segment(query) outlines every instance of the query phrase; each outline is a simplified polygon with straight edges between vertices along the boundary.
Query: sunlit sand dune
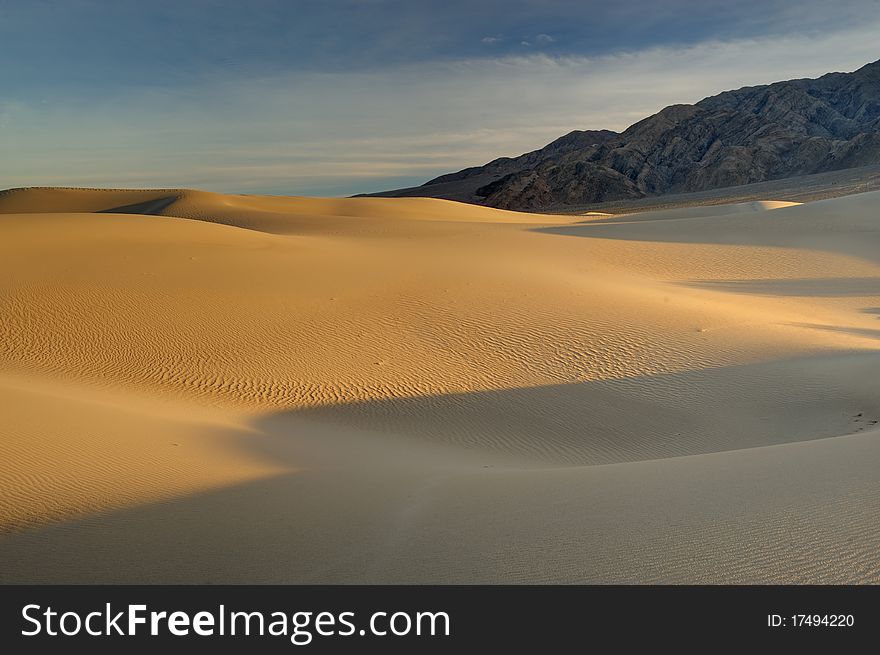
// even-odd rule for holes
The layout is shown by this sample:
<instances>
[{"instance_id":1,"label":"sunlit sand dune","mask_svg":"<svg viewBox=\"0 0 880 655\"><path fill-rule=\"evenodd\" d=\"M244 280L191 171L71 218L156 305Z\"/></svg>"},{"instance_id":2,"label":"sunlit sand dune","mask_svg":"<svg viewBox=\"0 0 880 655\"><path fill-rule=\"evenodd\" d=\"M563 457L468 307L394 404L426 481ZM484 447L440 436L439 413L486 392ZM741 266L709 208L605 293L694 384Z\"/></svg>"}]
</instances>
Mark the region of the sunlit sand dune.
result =
<instances>
[{"instance_id":1,"label":"sunlit sand dune","mask_svg":"<svg viewBox=\"0 0 880 655\"><path fill-rule=\"evenodd\" d=\"M618 220L624 217L628 220L654 220L715 217L756 212L761 212L788 207L797 206L801 204L797 202L769 200L765 201L752 201L702 206L684 207L670 209L621 214L617 216L605 214L606 218Z\"/></svg>"},{"instance_id":2,"label":"sunlit sand dune","mask_svg":"<svg viewBox=\"0 0 880 655\"><path fill-rule=\"evenodd\" d=\"M21 189L0 195L0 582L82 582L880 582L880 222L876 192L805 204L766 201L625 215L563 216L513 213L434 199L324 199L222 195L188 190Z\"/></svg>"}]
</instances>

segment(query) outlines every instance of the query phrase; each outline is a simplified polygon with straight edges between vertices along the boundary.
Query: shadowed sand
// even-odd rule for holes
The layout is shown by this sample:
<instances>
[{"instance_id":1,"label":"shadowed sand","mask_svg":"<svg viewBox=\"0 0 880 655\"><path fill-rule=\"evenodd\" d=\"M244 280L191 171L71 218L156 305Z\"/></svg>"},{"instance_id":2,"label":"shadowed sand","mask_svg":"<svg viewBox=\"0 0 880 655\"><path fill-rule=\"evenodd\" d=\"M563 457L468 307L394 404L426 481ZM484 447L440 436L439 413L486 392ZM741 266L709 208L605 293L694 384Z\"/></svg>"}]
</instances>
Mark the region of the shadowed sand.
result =
<instances>
[{"instance_id":1,"label":"shadowed sand","mask_svg":"<svg viewBox=\"0 0 880 655\"><path fill-rule=\"evenodd\" d=\"M874 193L801 205L769 202L600 217L521 214L428 199L320 199L229 196L182 190L146 191L27 189L0 193L0 582L541 582L880 582L880 386L876 382L880 353L880 238Z\"/></svg>"}]
</instances>

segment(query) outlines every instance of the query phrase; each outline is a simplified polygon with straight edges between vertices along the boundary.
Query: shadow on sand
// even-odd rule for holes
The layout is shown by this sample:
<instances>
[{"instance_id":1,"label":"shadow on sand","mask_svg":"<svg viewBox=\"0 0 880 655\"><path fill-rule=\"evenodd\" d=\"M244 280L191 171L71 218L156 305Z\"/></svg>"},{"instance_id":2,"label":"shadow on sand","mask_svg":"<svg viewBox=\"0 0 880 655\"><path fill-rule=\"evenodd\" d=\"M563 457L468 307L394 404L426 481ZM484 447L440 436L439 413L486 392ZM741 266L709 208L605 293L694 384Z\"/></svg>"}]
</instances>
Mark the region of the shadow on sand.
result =
<instances>
[{"instance_id":1,"label":"shadow on sand","mask_svg":"<svg viewBox=\"0 0 880 655\"><path fill-rule=\"evenodd\" d=\"M756 279L734 280L697 280L679 284L695 288L736 293L775 296L834 297L845 297L880 296L880 277L864 277L860 278L814 278L792 279Z\"/></svg>"},{"instance_id":2,"label":"shadow on sand","mask_svg":"<svg viewBox=\"0 0 880 655\"><path fill-rule=\"evenodd\" d=\"M839 464L848 474L824 464L820 473L804 467L796 453L763 448L760 458L749 457L754 448L854 433L880 418L879 352L859 351L824 357L804 358L624 380L358 403L286 412L260 419L240 444L248 453L296 468L297 472L0 536L0 582L236 582L619 581L752 579L717 567L754 556L753 548L821 536L829 547L853 547L844 524L815 522L816 501L843 498L848 502L838 521L876 521L879 515L876 450ZM763 580L783 566L809 577L810 562L783 548L784 563L769 561ZM780 543L765 512L783 510L790 516L814 516L788 528ZM802 484L812 490L804 497L791 485ZM853 505L856 491L873 494ZM606 467L579 465L626 461ZM853 564L842 560L841 577Z\"/></svg>"}]
</instances>

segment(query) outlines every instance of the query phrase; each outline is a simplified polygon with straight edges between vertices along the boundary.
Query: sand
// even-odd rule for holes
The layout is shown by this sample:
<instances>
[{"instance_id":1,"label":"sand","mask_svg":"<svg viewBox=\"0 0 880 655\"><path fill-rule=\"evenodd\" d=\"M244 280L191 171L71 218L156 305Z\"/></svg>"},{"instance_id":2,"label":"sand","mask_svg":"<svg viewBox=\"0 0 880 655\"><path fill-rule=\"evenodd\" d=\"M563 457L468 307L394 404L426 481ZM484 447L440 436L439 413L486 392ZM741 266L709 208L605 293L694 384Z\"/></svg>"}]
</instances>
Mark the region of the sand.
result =
<instances>
[{"instance_id":1,"label":"sand","mask_svg":"<svg viewBox=\"0 0 880 655\"><path fill-rule=\"evenodd\" d=\"M0 582L314 582L318 583L539 582L880 582L880 224L877 192L807 203L760 201L622 215L563 216L513 213L434 199L322 199L221 195L198 191L26 189L0 195Z\"/></svg>"}]
</instances>

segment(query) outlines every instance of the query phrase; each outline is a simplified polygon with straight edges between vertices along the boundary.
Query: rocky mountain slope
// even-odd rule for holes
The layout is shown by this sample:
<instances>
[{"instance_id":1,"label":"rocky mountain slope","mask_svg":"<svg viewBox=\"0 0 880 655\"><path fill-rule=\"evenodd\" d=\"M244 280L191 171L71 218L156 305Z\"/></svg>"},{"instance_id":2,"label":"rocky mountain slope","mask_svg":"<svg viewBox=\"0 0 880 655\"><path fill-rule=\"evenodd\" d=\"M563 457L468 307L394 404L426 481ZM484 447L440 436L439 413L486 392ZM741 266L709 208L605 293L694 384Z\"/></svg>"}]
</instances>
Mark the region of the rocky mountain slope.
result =
<instances>
[{"instance_id":1,"label":"rocky mountain slope","mask_svg":"<svg viewBox=\"0 0 880 655\"><path fill-rule=\"evenodd\" d=\"M485 165L438 177L419 187L377 194L391 196L427 196L461 200L507 209L525 210L709 190L880 163L880 60L851 73L831 73L816 79L800 79L724 92L691 105L672 105L618 133L607 131L574 131L541 149L513 158L499 158Z\"/></svg>"}]
</instances>

